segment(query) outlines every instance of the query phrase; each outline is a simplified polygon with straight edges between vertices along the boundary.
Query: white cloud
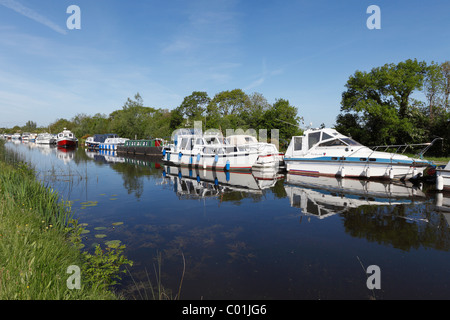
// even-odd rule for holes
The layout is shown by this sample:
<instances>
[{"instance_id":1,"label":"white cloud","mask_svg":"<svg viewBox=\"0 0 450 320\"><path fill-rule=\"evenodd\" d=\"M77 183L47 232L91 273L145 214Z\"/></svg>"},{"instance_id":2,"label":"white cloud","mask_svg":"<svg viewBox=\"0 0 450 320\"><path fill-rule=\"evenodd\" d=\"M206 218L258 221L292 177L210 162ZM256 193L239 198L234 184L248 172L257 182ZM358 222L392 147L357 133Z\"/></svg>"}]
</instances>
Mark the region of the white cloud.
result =
<instances>
[{"instance_id":1,"label":"white cloud","mask_svg":"<svg viewBox=\"0 0 450 320\"><path fill-rule=\"evenodd\" d=\"M15 11L20 14L48 27L57 32L66 35L67 31L45 17L33 10L29 8L24 6L20 3L14 0L0 0L0 4L6 7Z\"/></svg>"}]
</instances>

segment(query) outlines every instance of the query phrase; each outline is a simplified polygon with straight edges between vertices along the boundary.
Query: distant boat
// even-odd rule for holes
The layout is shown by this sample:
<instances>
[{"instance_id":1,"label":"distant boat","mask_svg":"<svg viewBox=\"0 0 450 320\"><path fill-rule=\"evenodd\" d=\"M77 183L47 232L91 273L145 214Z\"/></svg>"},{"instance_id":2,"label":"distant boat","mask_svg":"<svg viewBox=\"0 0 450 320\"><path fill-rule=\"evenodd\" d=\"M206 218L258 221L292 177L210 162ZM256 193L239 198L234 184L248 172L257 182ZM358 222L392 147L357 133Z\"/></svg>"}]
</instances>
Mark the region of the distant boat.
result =
<instances>
[{"instance_id":1,"label":"distant boat","mask_svg":"<svg viewBox=\"0 0 450 320\"><path fill-rule=\"evenodd\" d=\"M56 139L52 134L48 133L40 133L42 134L38 134L38 135L36 138L36 144L52 144L56 143Z\"/></svg>"},{"instance_id":2,"label":"distant boat","mask_svg":"<svg viewBox=\"0 0 450 320\"><path fill-rule=\"evenodd\" d=\"M142 140L128 140L123 144L117 146L117 152L122 154L122 153L135 155L158 156L162 156L164 141L158 137L154 139Z\"/></svg>"},{"instance_id":3,"label":"distant boat","mask_svg":"<svg viewBox=\"0 0 450 320\"><path fill-rule=\"evenodd\" d=\"M14 133L11 138L14 140L20 140L22 136L20 133Z\"/></svg>"},{"instance_id":4,"label":"distant boat","mask_svg":"<svg viewBox=\"0 0 450 320\"><path fill-rule=\"evenodd\" d=\"M64 128L63 132L58 133L56 141L58 147L66 148L75 147L79 141L71 131Z\"/></svg>"},{"instance_id":5,"label":"distant boat","mask_svg":"<svg viewBox=\"0 0 450 320\"><path fill-rule=\"evenodd\" d=\"M30 133L26 132L25 131L22 135L22 140L23 142L27 142L29 141Z\"/></svg>"},{"instance_id":6,"label":"distant boat","mask_svg":"<svg viewBox=\"0 0 450 320\"><path fill-rule=\"evenodd\" d=\"M293 136L285 155L284 159L287 171L292 174L306 175L361 178L396 179L405 179L416 178L422 175L424 169L433 163L422 159L414 159L401 154L373 150L340 133L333 129L325 128L321 129L307 129L302 136ZM424 144L429 148L432 143ZM396 147L406 147L405 146L394 146Z\"/></svg>"},{"instance_id":7,"label":"distant boat","mask_svg":"<svg viewBox=\"0 0 450 320\"><path fill-rule=\"evenodd\" d=\"M98 148L101 150L117 150L118 146L122 146L130 139L126 138L114 137L109 137L104 140L104 141L105 142L99 143Z\"/></svg>"},{"instance_id":8,"label":"distant boat","mask_svg":"<svg viewBox=\"0 0 450 320\"><path fill-rule=\"evenodd\" d=\"M90 149L98 149L100 144L100 143L104 143L107 138L118 138L118 136L119 135L110 133L108 134L95 134L94 136L90 137L87 138L85 142L85 146Z\"/></svg>"}]
</instances>

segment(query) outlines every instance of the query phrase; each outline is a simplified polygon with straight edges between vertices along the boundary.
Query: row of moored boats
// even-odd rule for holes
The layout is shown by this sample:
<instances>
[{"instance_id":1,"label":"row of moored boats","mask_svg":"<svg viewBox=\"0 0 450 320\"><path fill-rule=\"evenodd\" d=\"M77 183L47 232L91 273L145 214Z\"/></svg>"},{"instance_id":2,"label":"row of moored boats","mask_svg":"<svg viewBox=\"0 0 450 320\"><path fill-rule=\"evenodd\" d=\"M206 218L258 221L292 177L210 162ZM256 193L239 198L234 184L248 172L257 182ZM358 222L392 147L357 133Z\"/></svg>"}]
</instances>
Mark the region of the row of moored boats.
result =
<instances>
[{"instance_id":1,"label":"row of moored boats","mask_svg":"<svg viewBox=\"0 0 450 320\"><path fill-rule=\"evenodd\" d=\"M236 135L224 137L219 133L202 134L194 129L179 129L174 136L174 142L164 147L163 154L163 159L176 165L189 166L196 168L238 171L276 169L283 167L288 173L307 176L327 176L331 177L400 180L415 179L422 177L425 169L431 167L437 167L430 161L424 160L420 155L415 159L396 152L378 151L363 145L331 128L307 129L302 136L293 136L285 154L280 153L275 145L271 143L259 142L251 135ZM450 188L450 163L444 168L437 168L437 185L440 190ZM427 143L424 150L430 147L432 143Z\"/></svg>"},{"instance_id":2,"label":"row of moored boats","mask_svg":"<svg viewBox=\"0 0 450 320\"><path fill-rule=\"evenodd\" d=\"M162 160L177 166L187 166L199 169L234 171L258 171L283 169L292 174L311 176L324 176L346 178L354 178L400 180L416 179L422 177L425 169L431 167L436 169L436 185L439 190L450 189L450 162L444 167L437 167L430 161L422 159L423 152L416 158L409 157L397 152L380 151L363 145L331 128L307 129L302 136L293 136L285 153L280 153L275 143L261 142L251 135L239 134L224 137L219 131L208 131L204 133L197 129L178 129L173 133L173 143L165 143L162 139L144 140L132 140L125 138L121 138L115 134L95 135L86 139L86 147L93 149L115 150L128 153L150 155L162 155ZM65 129L55 136L48 134L36 135L36 143L55 143L60 147L72 147L78 145L78 140L70 130ZM432 143L427 143L424 150L428 149ZM11 138L16 139L14 134Z\"/></svg>"},{"instance_id":3,"label":"row of moored boats","mask_svg":"<svg viewBox=\"0 0 450 320\"><path fill-rule=\"evenodd\" d=\"M5 134L1 137L5 139L20 140L26 142L34 142L37 144L46 144L51 145L55 144L60 147L74 147L78 145L78 140L75 136L71 131L64 128L64 130L58 134L44 133L37 134L33 133L16 133L11 135Z\"/></svg>"}]
</instances>

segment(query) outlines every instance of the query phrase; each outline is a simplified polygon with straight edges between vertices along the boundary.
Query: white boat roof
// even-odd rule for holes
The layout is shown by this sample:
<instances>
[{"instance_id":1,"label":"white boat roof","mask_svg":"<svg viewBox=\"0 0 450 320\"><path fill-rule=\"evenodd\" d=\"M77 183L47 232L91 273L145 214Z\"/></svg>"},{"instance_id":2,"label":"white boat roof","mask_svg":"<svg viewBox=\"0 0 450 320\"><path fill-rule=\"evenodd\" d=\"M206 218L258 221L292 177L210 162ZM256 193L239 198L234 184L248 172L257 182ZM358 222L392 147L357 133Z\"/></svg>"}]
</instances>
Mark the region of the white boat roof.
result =
<instances>
[{"instance_id":1,"label":"white boat roof","mask_svg":"<svg viewBox=\"0 0 450 320\"><path fill-rule=\"evenodd\" d=\"M245 144L258 143L257 139L253 136L249 135L231 135L226 137L227 142L234 145L240 145Z\"/></svg>"}]
</instances>

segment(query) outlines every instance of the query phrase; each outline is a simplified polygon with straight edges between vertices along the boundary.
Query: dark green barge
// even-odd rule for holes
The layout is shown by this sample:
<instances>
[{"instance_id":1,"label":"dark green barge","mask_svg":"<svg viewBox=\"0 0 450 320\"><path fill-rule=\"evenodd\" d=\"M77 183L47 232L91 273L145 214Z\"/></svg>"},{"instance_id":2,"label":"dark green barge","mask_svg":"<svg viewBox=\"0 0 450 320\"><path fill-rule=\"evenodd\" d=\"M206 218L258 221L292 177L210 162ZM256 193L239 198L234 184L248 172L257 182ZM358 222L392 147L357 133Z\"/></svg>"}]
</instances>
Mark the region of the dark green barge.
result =
<instances>
[{"instance_id":1,"label":"dark green barge","mask_svg":"<svg viewBox=\"0 0 450 320\"><path fill-rule=\"evenodd\" d=\"M154 139L142 140L129 140L125 142L125 144L117 147L117 153L138 155L153 156L162 156L163 144L163 140L158 138Z\"/></svg>"}]
</instances>

